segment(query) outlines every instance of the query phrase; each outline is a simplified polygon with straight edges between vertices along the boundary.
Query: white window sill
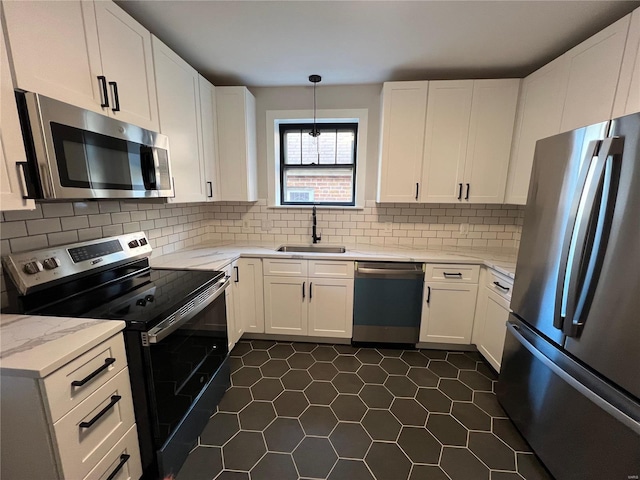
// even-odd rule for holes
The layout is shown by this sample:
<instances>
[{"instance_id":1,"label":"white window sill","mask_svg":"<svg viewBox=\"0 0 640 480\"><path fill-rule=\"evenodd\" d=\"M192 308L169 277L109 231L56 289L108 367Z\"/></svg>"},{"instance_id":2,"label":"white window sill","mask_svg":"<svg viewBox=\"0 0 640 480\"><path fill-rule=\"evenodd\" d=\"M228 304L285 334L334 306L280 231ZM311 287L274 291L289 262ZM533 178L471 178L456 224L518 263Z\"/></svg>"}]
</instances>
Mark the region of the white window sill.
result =
<instances>
[{"instance_id":1,"label":"white window sill","mask_svg":"<svg viewBox=\"0 0 640 480\"><path fill-rule=\"evenodd\" d=\"M315 206L318 210L323 209L331 210L329 209L350 210L364 210L365 207L361 206L344 206L322 205L268 205L267 208L272 209L311 209Z\"/></svg>"}]
</instances>

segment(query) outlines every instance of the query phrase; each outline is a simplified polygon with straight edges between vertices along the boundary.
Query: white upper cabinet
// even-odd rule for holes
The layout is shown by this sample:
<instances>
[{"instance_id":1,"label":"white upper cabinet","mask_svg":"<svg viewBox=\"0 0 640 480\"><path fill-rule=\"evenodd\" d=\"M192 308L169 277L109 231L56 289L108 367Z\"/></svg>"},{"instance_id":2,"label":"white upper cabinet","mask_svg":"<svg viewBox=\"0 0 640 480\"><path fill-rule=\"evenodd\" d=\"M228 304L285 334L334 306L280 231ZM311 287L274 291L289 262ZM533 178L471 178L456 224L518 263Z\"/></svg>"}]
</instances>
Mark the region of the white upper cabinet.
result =
<instances>
[{"instance_id":1,"label":"white upper cabinet","mask_svg":"<svg viewBox=\"0 0 640 480\"><path fill-rule=\"evenodd\" d=\"M2 22L0 22L0 148L0 210L14 210L35 209L35 200L25 200L21 197L26 193L21 171L17 162L26 162L26 155L21 132L8 57L7 47Z\"/></svg>"},{"instance_id":2,"label":"white upper cabinet","mask_svg":"<svg viewBox=\"0 0 640 480\"><path fill-rule=\"evenodd\" d=\"M625 47L620 76L614 104L613 113L614 118L638 112L640 112L640 9L636 9L631 16L629 31Z\"/></svg>"},{"instance_id":3,"label":"white upper cabinet","mask_svg":"<svg viewBox=\"0 0 640 480\"><path fill-rule=\"evenodd\" d=\"M510 153L520 79L499 79L497 80L474 80L473 97L469 130L469 136L464 174L465 192L463 199L473 203L503 203Z\"/></svg>"},{"instance_id":4,"label":"white upper cabinet","mask_svg":"<svg viewBox=\"0 0 640 480\"><path fill-rule=\"evenodd\" d=\"M199 79L200 107L201 121L202 152L204 165L204 176L206 191L207 201L214 201L219 200L220 194L220 178L218 161L217 128L216 114L215 87L203 77L200 74Z\"/></svg>"},{"instance_id":5,"label":"white upper cabinet","mask_svg":"<svg viewBox=\"0 0 640 480\"><path fill-rule=\"evenodd\" d=\"M422 81L416 82L393 82L384 84L382 95L381 137L377 202L417 202L419 198L419 184L421 176L428 86L430 82Z\"/></svg>"},{"instance_id":6,"label":"white upper cabinet","mask_svg":"<svg viewBox=\"0 0 640 480\"><path fill-rule=\"evenodd\" d=\"M152 59L150 33L112 2L67 1L63 2L29 1L25 2L3 2L9 41L17 88L34 92L153 130L158 130L158 119Z\"/></svg>"},{"instance_id":7,"label":"white upper cabinet","mask_svg":"<svg viewBox=\"0 0 640 480\"><path fill-rule=\"evenodd\" d=\"M152 39L160 123L160 131L169 137L169 149L175 196L167 200L172 203L198 202L206 200L207 190L204 178L204 168L201 142L199 76L197 72L181 58L155 37Z\"/></svg>"},{"instance_id":8,"label":"white upper cabinet","mask_svg":"<svg viewBox=\"0 0 640 480\"><path fill-rule=\"evenodd\" d=\"M569 64L569 76L564 103L561 126L561 132L604 121L611 118L613 106L630 20L630 14L583 42L566 53Z\"/></svg>"},{"instance_id":9,"label":"white upper cabinet","mask_svg":"<svg viewBox=\"0 0 640 480\"><path fill-rule=\"evenodd\" d=\"M220 174L220 200L229 201L243 201L252 202L257 200L257 160L255 99L246 87L216 87L216 107L218 126L218 159Z\"/></svg>"},{"instance_id":10,"label":"white upper cabinet","mask_svg":"<svg viewBox=\"0 0 640 480\"><path fill-rule=\"evenodd\" d=\"M42 94L86 109L107 114L108 110L101 107L101 86L98 76L102 75L102 69L94 6L94 2L72 1L61 2L41 1L2 2L17 88Z\"/></svg>"},{"instance_id":11,"label":"white upper cabinet","mask_svg":"<svg viewBox=\"0 0 640 480\"><path fill-rule=\"evenodd\" d=\"M95 10L103 72L107 79L111 96L110 115L118 119L156 132L159 128L155 78L154 74L150 32L137 22L113 2L96 1Z\"/></svg>"},{"instance_id":12,"label":"white upper cabinet","mask_svg":"<svg viewBox=\"0 0 640 480\"><path fill-rule=\"evenodd\" d=\"M513 138L505 199L505 203L512 204L526 204L530 177L535 147L537 140L556 134L560 131L560 126L562 115L563 98L568 74L568 63L566 57L560 57L530 75L523 80L518 103L517 115Z\"/></svg>"},{"instance_id":13,"label":"white upper cabinet","mask_svg":"<svg viewBox=\"0 0 640 480\"><path fill-rule=\"evenodd\" d=\"M460 201L474 203L499 203L503 201L519 84L519 79L436 81L430 82L425 135L424 162L422 180L423 189L421 202L452 203Z\"/></svg>"},{"instance_id":14,"label":"white upper cabinet","mask_svg":"<svg viewBox=\"0 0 640 480\"><path fill-rule=\"evenodd\" d=\"M429 85L429 92L426 110L426 123L424 143L424 161L422 171L422 188L421 201L427 203L451 203L459 201L460 187L464 182L464 175L473 93L474 80L456 80L454 81L432 81Z\"/></svg>"}]
</instances>

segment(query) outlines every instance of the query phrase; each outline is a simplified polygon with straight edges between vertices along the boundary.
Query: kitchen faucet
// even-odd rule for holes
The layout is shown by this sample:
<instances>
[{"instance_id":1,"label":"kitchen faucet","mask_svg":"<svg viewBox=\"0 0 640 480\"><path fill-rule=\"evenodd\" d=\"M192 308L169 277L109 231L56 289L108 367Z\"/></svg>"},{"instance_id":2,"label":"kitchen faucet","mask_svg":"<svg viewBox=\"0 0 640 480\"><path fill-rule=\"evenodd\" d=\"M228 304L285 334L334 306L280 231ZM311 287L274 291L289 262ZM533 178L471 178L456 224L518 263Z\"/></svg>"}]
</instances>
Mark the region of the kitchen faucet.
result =
<instances>
[{"instance_id":1,"label":"kitchen faucet","mask_svg":"<svg viewBox=\"0 0 640 480\"><path fill-rule=\"evenodd\" d=\"M315 244L321 241L321 235L317 235L316 230L316 226L317 222L316 217L316 206L313 206L312 213L312 239L314 244Z\"/></svg>"}]
</instances>

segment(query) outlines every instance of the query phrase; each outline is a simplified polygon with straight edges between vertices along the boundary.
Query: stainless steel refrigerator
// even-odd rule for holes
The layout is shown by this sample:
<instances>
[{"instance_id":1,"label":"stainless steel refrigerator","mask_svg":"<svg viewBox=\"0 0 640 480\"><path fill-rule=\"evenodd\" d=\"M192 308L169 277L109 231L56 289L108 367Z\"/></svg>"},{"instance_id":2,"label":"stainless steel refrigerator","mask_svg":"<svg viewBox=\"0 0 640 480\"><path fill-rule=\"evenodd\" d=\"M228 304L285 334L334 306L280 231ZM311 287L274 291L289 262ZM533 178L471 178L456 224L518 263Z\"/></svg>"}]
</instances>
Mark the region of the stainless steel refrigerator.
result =
<instances>
[{"instance_id":1,"label":"stainless steel refrigerator","mask_svg":"<svg viewBox=\"0 0 640 480\"><path fill-rule=\"evenodd\" d=\"M519 253L509 321L497 392L500 403L541 460L557 480L621 480L638 479L640 475L640 114L634 114L551 137L537 142Z\"/></svg>"}]
</instances>

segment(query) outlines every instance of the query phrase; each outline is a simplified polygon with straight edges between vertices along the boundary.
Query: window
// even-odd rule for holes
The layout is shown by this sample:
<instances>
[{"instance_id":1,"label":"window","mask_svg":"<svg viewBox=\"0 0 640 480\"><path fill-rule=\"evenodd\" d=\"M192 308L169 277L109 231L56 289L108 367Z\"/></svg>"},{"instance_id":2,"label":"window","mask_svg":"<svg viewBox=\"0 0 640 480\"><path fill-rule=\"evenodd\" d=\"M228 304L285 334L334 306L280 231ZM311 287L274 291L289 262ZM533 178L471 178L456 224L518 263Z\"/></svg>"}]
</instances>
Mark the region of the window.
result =
<instances>
[{"instance_id":1,"label":"window","mask_svg":"<svg viewBox=\"0 0 640 480\"><path fill-rule=\"evenodd\" d=\"M323 123L315 125L320 135L314 138L309 134L313 127L313 123L283 124L279 124L280 144L280 184L282 205L302 205L309 204L354 206L355 202L357 140L358 123Z\"/></svg>"}]
</instances>

